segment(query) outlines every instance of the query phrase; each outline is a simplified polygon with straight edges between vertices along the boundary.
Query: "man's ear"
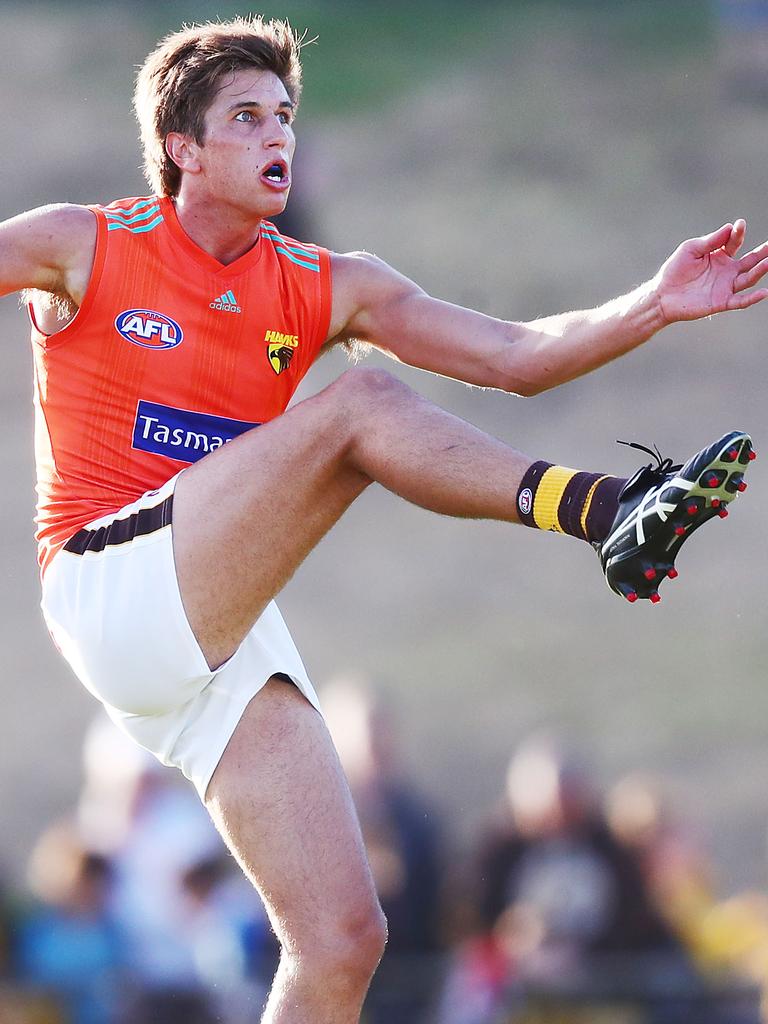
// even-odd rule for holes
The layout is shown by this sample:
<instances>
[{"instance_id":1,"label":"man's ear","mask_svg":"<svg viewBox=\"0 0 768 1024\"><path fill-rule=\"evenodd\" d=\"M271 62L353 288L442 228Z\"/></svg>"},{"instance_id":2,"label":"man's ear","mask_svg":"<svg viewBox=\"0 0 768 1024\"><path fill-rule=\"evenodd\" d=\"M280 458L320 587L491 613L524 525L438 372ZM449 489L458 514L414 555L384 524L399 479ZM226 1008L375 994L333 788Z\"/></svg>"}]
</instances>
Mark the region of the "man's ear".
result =
<instances>
[{"instance_id":1,"label":"man's ear","mask_svg":"<svg viewBox=\"0 0 768 1024\"><path fill-rule=\"evenodd\" d=\"M201 146L193 139L186 135L176 132L171 132L165 138L165 150L168 156L182 172L194 174L200 172L199 150Z\"/></svg>"}]
</instances>

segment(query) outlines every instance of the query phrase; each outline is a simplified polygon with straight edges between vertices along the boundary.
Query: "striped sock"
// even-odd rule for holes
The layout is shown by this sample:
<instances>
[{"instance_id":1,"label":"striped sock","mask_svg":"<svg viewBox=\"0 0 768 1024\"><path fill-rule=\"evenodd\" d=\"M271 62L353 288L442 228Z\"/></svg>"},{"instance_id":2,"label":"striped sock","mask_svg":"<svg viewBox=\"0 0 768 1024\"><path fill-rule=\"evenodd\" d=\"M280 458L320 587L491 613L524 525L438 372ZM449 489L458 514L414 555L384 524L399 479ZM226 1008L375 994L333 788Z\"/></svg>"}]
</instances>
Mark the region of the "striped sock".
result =
<instances>
[{"instance_id":1,"label":"striped sock","mask_svg":"<svg viewBox=\"0 0 768 1024\"><path fill-rule=\"evenodd\" d=\"M584 472L539 461L531 465L522 478L517 495L517 510L521 524L535 528L567 534L590 542L601 541L606 537L617 512L619 495L627 480L621 478Z\"/></svg>"}]
</instances>

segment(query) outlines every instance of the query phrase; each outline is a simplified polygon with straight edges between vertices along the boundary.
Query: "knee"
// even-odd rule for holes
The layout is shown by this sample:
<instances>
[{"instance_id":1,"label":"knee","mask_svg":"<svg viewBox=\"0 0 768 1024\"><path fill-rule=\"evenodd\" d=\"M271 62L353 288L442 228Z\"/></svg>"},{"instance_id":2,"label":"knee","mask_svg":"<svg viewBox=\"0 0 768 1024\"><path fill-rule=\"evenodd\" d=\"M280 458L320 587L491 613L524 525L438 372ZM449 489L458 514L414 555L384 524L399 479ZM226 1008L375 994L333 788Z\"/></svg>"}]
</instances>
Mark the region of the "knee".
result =
<instances>
[{"instance_id":1,"label":"knee","mask_svg":"<svg viewBox=\"0 0 768 1024\"><path fill-rule=\"evenodd\" d=\"M369 979L375 970L383 954L387 936L386 918L377 903L368 910L355 912L339 918L329 929L325 943L321 944L320 955L333 969L349 976Z\"/></svg>"},{"instance_id":2,"label":"knee","mask_svg":"<svg viewBox=\"0 0 768 1024\"><path fill-rule=\"evenodd\" d=\"M334 442L342 440L344 453L355 463L359 445L367 439L378 434L381 422L398 416L415 403L425 400L397 377L382 369L358 367L345 371L325 393L332 403L334 424Z\"/></svg>"},{"instance_id":3,"label":"knee","mask_svg":"<svg viewBox=\"0 0 768 1024\"><path fill-rule=\"evenodd\" d=\"M378 416L385 415L409 397L416 398L416 393L396 377L386 371L376 368L356 367L346 371L331 384L311 400L323 409L323 416L318 419L314 429L315 437L325 451L339 451L346 455L362 434L369 430Z\"/></svg>"},{"instance_id":4,"label":"knee","mask_svg":"<svg viewBox=\"0 0 768 1024\"><path fill-rule=\"evenodd\" d=\"M359 985L367 986L383 954L387 937L387 923L377 902L366 910L359 909L337 917L305 942L300 952L301 961L325 978L332 977L354 987Z\"/></svg>"},{"instance_id":5,"label":"knee","mask_svg":"<svg viewBox=\"0 0 768 1024\"><path fill-rule=\"evenodd\" d=\"M385 370L373 367L355 367L342 374L335 383L334 387L343 393L346 402L360 403L363 409L368 409L382 402L402 401L406 396L417 396L402 380Z\"/></svg>"}]
</instances>

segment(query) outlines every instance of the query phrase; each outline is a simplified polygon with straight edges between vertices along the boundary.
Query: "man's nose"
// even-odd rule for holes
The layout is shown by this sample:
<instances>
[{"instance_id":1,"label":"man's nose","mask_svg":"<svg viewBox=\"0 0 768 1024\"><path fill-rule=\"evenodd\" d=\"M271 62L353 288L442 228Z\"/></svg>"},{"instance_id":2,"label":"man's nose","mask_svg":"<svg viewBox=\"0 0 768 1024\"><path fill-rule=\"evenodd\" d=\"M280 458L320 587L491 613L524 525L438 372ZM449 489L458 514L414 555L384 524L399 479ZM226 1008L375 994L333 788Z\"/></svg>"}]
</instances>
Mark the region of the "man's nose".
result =
<instances>
[{"instance_id":1,"label":"man's nose","mask_svg":"<svg viewBox=\"0 0 768 1024\"><path fill-rule=\"evenodd\" d=\"M270 121L264 140L266 146L283 146L289 137L289 133L285 124L277 117L272 117Z\"/></svg>"}]
</instances>

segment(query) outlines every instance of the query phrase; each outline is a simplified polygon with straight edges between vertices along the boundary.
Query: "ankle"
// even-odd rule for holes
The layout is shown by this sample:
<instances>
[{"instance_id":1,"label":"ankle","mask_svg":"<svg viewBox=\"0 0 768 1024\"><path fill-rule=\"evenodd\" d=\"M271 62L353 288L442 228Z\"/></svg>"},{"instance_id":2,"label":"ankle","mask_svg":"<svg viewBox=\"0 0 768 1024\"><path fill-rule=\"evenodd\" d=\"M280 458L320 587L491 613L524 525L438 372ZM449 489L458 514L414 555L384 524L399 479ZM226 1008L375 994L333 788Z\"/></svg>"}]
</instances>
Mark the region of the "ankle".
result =
<instances>
[{"instance_id":1,"label":"ankle","mask_svg":"<svg viewBox=\"0 0 768 1024\"><path fill-rule=\"evenodd\" d=\"M532 464L524 474L517 492L517 511L520 522L526 526L570 535L591 542L599 542L607 536L618 510L619 495L626 481L620 478L575 470L541 461Z\"/></svg>"}]
</instances>

